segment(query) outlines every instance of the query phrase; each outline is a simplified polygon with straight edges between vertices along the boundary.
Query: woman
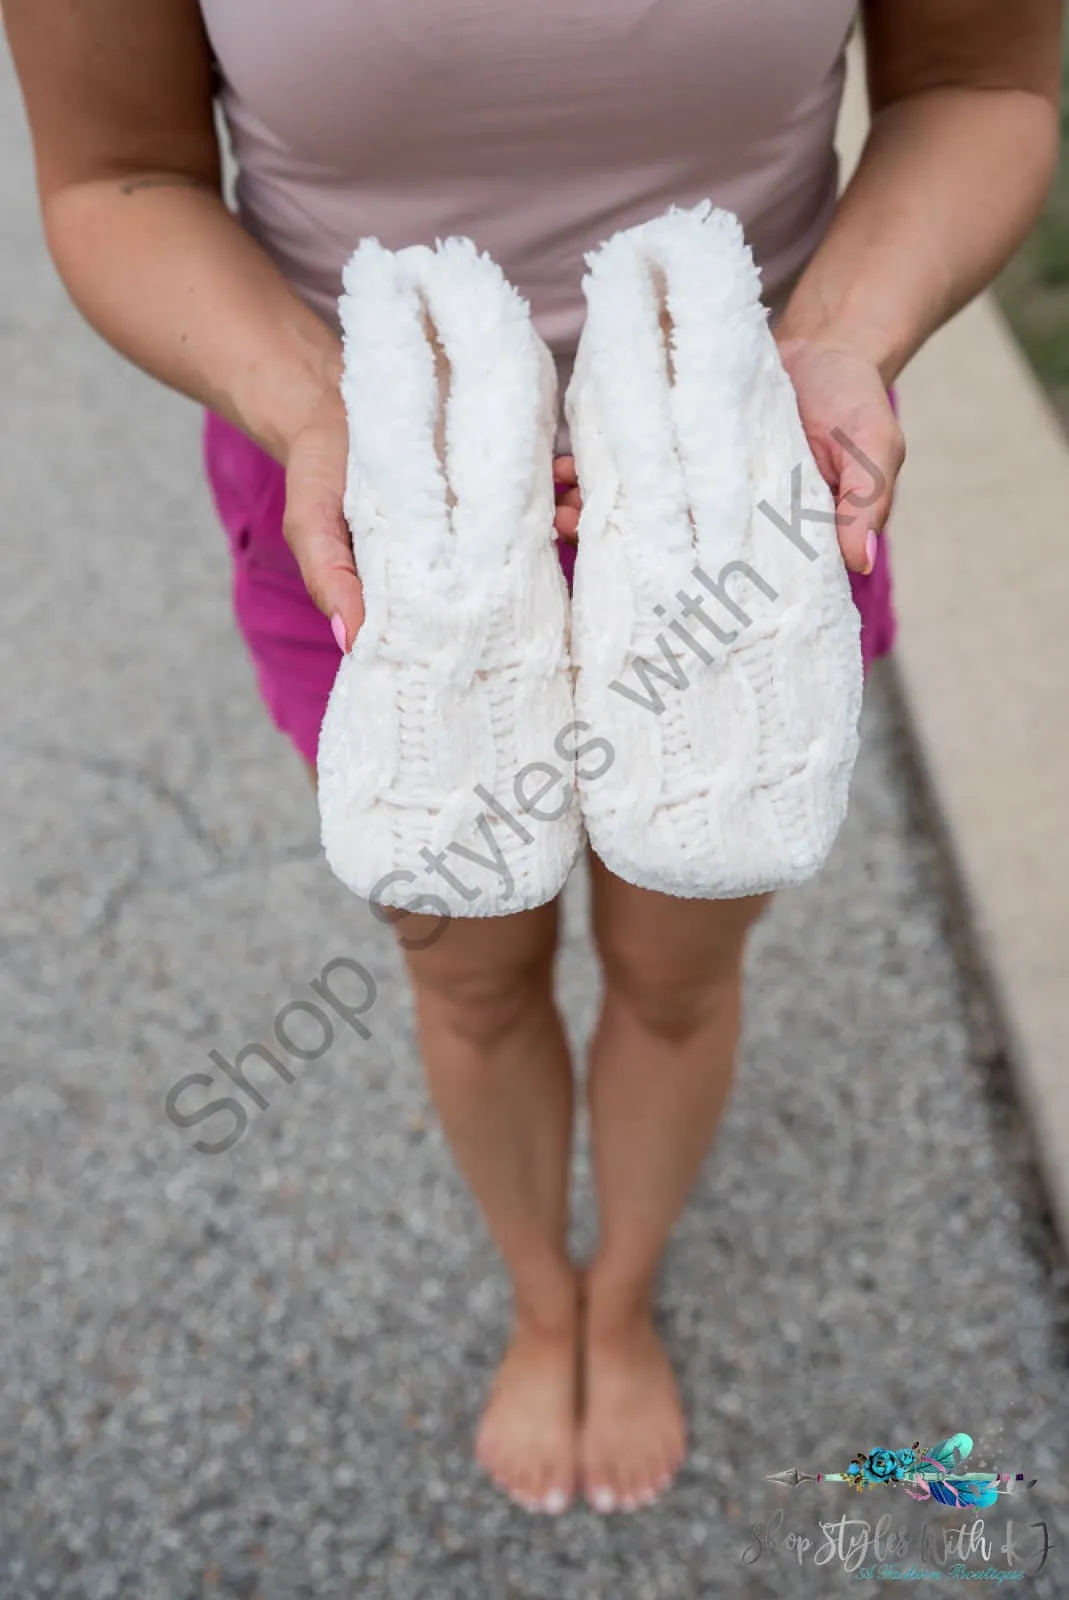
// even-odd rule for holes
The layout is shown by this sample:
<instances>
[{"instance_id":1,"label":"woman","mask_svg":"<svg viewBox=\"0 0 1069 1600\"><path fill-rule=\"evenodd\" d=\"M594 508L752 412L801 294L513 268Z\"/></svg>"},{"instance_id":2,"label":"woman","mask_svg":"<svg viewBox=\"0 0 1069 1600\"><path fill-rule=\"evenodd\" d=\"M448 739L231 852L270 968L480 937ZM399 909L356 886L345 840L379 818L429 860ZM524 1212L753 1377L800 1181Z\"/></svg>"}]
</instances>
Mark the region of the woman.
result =
<instances>
[{"instance_id":1,"label":"woman","mask_svg":"<svg viewBox=\"0 0 1069 1600\"><path fill-rule=\"evenodd\" d=\"M739 214L755 252L812 449L835 495L868 659L891 644L883 529L904 450L886 388L926 337L995 275L1038 214L1057 160L1060 4L1048 0L868 0L863 9L874 122L859 171L838 204L832 139L855 0L721 0L439 1L249 0L6 0L5 20L28 110L48 245L73 298L93 325L128 358L211 409L205 442L212 485L234 549L236 610L272 715L312 766L319 721L339 656L362 624L361 590L340 506L347 444L335 304L343 261L362 234L395 248L453 233L472 235L526 297L566 379L582 318L582 254L614 231L705 196ZM630 887L592 860L593 923L605 994L590 1052L588 1093L601 1230L595 1257L580 1272L565 1250L572 1073L550 986L559 908L452 924L440 940L433 917L399 918L430 1088L455 1154L508 1269L514 1293L515 1327L478 1432L477 1457L511 1497L531 1509L560 1510L579 1489L602 1511L646 1504L666 1487L684 1455L685 1426L675 1381L650 1319L655 1268L713 1137L733 1071L745 936L766 901L684 902ZM218 90L237 154L239 219L223 205L213 100ZM574 540L580 499L562 431L557 534Z\"/></svg>"}]
</instances>

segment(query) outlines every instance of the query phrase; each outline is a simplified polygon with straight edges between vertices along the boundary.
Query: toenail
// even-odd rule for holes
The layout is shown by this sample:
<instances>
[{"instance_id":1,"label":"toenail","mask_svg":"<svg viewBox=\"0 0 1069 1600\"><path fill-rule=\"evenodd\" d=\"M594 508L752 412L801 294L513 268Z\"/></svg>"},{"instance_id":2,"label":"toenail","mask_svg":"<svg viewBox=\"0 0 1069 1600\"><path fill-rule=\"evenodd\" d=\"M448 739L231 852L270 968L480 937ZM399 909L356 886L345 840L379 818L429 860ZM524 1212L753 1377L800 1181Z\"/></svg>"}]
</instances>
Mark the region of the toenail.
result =
<instances>
[{"instance_id":1,"label":"toenail","mask_svg":"<svg viewBox=\"0 0 1069 1600\"><path fill-rule=\"evenodd\" d=\"M557 1515L565 1509L567 1502L567 1494L560 1488L549 1491L542 1502L544 1511L552 1515Z\"/></svg>"},{"instance_id":2,"label":"toenail","mask_svg":"<svg viewBox=\"0 0 1069 1600\"><path fill-rule=\"evenodd\" d=\"M607 1488L599 1488L594 1491L592 1497L592 1503L597 1512L608 1513L615 1509L616 1502L612 1491Z\"/></svg>"}]
</instances>

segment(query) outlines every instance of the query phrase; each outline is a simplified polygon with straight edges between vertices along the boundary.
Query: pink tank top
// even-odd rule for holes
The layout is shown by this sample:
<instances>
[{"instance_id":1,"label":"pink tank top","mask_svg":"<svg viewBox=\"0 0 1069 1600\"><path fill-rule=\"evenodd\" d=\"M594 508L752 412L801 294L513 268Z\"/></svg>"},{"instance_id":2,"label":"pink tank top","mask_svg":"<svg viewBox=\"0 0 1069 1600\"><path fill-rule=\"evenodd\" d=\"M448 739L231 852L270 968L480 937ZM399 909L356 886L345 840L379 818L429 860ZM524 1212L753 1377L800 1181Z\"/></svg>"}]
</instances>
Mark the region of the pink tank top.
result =
<instances>
[{"instance_id":1,"label":"pink tank top","mask_svg":"<svg viewBox=\"0 0 1069 1600\"><path fill-rule=\"evenodd\" d=\"M530 304L537 326L563 365L569 365L583 319L583 254L616 230L706 197L739 215L763 273L765 299L775 312L820 239L835 205L838 173L833 138L844 73L844 48L857 0L201 0L204 19L221 74L221 101L238 165L236 199L241 219L307 301L335 328L341 268L361 236L374 234L390 249L462 233L490 252Z\"/></svg>"}]
</instances>

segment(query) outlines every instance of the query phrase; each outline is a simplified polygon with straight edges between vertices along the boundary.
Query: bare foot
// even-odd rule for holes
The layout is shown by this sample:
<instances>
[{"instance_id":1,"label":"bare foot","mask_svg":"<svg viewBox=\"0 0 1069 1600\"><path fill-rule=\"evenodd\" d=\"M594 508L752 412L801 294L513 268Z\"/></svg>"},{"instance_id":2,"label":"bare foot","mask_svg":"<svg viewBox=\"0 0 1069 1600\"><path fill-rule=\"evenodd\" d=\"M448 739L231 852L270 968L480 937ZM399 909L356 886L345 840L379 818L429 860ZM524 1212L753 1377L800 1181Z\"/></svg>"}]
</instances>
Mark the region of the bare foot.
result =
<instances>
[{"instance_id":1,"label":"bare foot","mask_svg":"<svg viewBox=\"0 0 1069 1600\"><path fill-rule=\"evenodd\" d=\"M587 1329L584 1354L585 1406L579 1441L580 1473L584 1495L597 1511L633 1510L652 1503L667 1488L686 1454L686 1426L677 1384L666 1353L647 1312L642 1312L610 1329Z\"/></svg>"},{"instance_id":2,"label":"bare foot","mask_svg":"<svg viewBox=\"0 0 1069 1600\"><path fill-rule=\"evenodd\" d=\"M546 1327L519 1316L478 1428L475 1456L499 1487L528 1511L563 1512L575 1493L577 1473L576 1453L579 1325L577 1284L576 1302L571 1312Z\"/></svg>"}]
</instances>

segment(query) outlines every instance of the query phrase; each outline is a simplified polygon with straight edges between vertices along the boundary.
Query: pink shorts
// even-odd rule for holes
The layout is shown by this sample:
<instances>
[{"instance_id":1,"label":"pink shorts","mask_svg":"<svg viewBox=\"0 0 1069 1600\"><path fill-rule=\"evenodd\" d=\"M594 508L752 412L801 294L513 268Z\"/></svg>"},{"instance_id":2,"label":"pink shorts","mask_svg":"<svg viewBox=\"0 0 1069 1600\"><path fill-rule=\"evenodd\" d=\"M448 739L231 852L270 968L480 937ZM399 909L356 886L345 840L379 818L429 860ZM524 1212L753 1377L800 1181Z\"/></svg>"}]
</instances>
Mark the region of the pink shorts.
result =
<instances>
[{"instance_id":1,"label":"pink shorts","mask_svg":"<svg viewBox=\"0 0 1069 1600\"><path fill-rule=\"evenodd\" d=\"M289 737L306 762L315 763L319 730L341 655L327 620L307 594L296 561L282 535L285 492L284 469L238 429L208 411L203 434L204 461L210 489L229 543L233 566L233 600L236 619L258 678L260 693L275 725ZM895 632L887 543L885 535L879 539L875 567L869 576L850 575L852 592L862 619L861 643L865 667L892 648ZM568 541L558 541L561 564L570 589L575 549Z\"/></svg>"}]
</instances>

